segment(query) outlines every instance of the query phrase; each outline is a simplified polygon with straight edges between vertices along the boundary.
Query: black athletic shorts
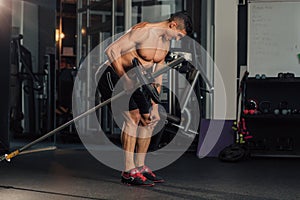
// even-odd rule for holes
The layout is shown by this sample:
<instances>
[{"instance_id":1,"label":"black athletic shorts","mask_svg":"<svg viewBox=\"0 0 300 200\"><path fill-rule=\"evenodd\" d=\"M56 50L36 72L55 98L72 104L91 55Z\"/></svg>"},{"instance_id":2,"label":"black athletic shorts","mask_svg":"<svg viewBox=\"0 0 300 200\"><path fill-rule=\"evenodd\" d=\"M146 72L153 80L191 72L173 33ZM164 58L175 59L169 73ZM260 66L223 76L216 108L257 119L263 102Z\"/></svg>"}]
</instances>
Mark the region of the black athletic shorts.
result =
<instances>
[{"instance_id":1,"label":"black athletic shorts","mask_svg":"<svg viewBox=\"0 0 300 200\"><path fill-rule=\"evenodd\" d=\"M102 102L112 97L113 91L116 85L120 78L116 73L112 66L107 66L105 70L100 78L98 82L98 91L100 92L101 96L101 100ZM151 106L151 98L140 88L138 88L131 96L129 101L129 105L128 106L126 105L122 107L118 108L122 111L129 111L137 109L139 109L140 114L145 114L149 113ZM113 105L117 105L118 106L123 104L122 101L122 97L121 97L115 101ZM115 94L121 92L117 90ZM111 104L109 106L111 109ZM124 98L123 96L123 100L124 102ZM104 67L105 69L105 66L101 66Z\"/></svg>"}]
</instances>

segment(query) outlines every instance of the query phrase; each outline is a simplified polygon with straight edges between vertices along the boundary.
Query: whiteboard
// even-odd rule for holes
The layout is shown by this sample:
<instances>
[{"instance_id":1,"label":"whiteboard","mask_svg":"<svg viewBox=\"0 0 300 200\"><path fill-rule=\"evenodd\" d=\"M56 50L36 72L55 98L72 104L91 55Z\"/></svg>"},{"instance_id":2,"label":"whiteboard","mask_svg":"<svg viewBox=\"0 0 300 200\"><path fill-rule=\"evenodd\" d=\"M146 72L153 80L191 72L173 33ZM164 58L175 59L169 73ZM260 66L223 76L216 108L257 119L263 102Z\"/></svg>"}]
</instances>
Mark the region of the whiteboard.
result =
<instances>
[{"instance_id":1,"label":"whiteboard","mask_svg":"<svg viewBox=\"0 0 300 200\"><path fill-rule=\"evenodd\" d=\"M294 2L249 2L248 8L248 68L250 75L261 74L265 74L270 77L275 76L280 72L289 72L294 73L298 76L300 76L300 63L297 56L300 52L300 1Z\"/></svg>"}]
</instances>

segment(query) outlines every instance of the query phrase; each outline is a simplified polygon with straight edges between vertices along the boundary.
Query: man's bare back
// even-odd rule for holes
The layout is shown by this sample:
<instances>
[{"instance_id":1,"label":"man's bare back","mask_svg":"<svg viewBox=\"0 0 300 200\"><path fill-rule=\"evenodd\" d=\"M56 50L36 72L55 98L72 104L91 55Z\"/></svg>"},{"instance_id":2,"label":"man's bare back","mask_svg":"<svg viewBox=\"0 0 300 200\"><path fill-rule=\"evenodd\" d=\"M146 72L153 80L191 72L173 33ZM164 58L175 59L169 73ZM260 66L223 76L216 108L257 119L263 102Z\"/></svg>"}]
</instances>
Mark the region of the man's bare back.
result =
<instances>
[{"instance_id":1,"label":"man's bare back","mask_svg":"<svg viewBox=\"0 0 300 200\"><path fill-rule=\"evenodd\" d=\"M170 45L170 41L162 37L159 33L162 29L158 23L142 23L141 26L138 25L134 27L123 36L119 40L114 43L114 46L118 46L121 50L121 54L118 59L119 63L124 69L126 71L132 67L132 62L133 58L138 58L145 68L151 67L155 63L163 63L164 60L169 50ZM110 47L106 50L110 52L110 48L114 48L115 47Z\"/></svg>"}]
</instances>

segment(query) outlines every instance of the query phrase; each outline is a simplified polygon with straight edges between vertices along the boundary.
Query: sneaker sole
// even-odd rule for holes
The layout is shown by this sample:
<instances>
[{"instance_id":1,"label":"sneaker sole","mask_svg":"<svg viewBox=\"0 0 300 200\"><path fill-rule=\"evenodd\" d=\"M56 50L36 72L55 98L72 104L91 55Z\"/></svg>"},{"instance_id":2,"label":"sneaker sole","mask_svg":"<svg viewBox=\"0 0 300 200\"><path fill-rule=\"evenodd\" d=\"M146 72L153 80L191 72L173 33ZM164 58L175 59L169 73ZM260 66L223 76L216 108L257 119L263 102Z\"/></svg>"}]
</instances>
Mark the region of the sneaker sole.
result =
<instances>
[{"instance_id":1,"label":"sneaker sole","mask_svg":"<svg viewBox=\"0 0 300 200\"><path fill-rule=\"evenodd\" d=\"M156 184L142 184L140 185L127 183L125 182L121 182L125 185L130 186L135 186L140 187L138 186L147 187L152 187Z\"/></svg>"},{"instance_id":2,"label":"sneaker sole","mask_svg":"<svg viewBox=\"0 0 300 200\"><path fill-rule=\"evenodd\" d=\"M162 180L157 180L159 181L152 181L155 183L164 183L166 181Z\"/></svg>"}]
</instances>

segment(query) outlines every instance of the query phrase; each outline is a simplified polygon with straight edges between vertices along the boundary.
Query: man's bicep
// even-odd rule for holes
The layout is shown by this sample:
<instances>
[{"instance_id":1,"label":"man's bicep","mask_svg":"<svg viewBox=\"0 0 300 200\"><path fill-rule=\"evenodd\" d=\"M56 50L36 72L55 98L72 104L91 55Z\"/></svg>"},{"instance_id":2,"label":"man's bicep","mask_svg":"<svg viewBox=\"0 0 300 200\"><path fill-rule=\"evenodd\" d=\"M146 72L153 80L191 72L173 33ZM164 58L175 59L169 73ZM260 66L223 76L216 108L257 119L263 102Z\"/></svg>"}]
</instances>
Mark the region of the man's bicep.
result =
<instances>
[{"instance_id":1,"label":"man's bicep","mask_svg":"<svg viewBox=\"0 0 300 200\"><path fill-rule=\"evenodd\" d=\"M106 53L108 53L112 50L121 52L119 53L122 54L123 54L132 49L136 46L136 42L132 40L130 40L128 36L124 36L117 40L113 43L107 48Z\"/></svg>"}]
</instances>

